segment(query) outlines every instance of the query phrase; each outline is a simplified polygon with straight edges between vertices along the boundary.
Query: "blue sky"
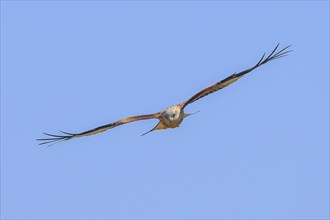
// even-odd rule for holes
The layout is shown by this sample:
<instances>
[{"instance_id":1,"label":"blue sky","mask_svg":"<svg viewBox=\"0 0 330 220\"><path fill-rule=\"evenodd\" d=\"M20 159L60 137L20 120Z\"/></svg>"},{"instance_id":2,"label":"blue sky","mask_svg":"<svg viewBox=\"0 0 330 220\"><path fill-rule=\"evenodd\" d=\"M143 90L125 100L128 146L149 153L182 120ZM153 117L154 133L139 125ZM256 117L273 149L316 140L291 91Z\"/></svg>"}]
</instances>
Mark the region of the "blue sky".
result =
<instances>
[{"instance_id":1,"label":"blue sky","mask_svg":"<svg viewBox=\"0 0 330 220\"><path fill-rule=\"evenodd\" d=\"M249 2L235 1L143 1L139 2L127 1L50 1L1 1L1 218L8 219L172 218L261 219L329 219L329 1L277 1L271 2L253 1ZM133 115L153 113L185 100L204 87L255 64L264 52L269 53L279 41L283 47L291 43L294 51L289 56L267 64L230 86L187 107L186 112L201 112L186 119L179 128L156 132L140 137L158 122L154 120L136 122L93 136L60 143L51 147L39 146L35 139L43 137L42 132L56 133L60 130L71 132L80 132Z\"/></svg>"}]
</instances>

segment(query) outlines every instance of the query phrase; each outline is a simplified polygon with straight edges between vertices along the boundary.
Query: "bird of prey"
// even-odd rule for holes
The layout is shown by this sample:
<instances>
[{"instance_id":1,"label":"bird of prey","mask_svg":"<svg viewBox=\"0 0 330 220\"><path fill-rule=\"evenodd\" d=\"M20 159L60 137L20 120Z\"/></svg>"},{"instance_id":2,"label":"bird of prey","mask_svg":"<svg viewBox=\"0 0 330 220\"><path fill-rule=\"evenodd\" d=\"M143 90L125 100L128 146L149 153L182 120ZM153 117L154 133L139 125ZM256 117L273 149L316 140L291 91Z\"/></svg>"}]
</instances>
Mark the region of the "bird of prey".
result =
<instances>
[{"instance_id":1,"label":"bird of prey","mask_svg":"<svg viewBox=\"0 0 330 220\"><path fill-rule=\"evenodd\" d=\"M141 120L154 119L158 119L159 122L153 129L141 135L144 135L153 131L179 127L183 120L183 119L192 114L187 114L183 111L188 105L208 95L226 87L227 86L235 82L242 77L248 73L254 70L264 64L270 61L286 56L292 50L288 50L290 46L287 46L280 50L278 50L279 45L278 43L274 50L266 57L264 53L260 60L252 67L240 72L233 74L222 80L203 89L197 93L187 100L178 104L169 107L159 112L152 114L142 115L129 117L121 119L112 123L107 124L84 132L78 133L71 133L60 131L64 134L58 135L43 133L49 137L36 140L41 141L40 145L47 144L51 145L57 143L61 141L66 141L74 138L78 138L97 134L116 127L124 124L132 122Z\"/></svg>"}]
</instances>

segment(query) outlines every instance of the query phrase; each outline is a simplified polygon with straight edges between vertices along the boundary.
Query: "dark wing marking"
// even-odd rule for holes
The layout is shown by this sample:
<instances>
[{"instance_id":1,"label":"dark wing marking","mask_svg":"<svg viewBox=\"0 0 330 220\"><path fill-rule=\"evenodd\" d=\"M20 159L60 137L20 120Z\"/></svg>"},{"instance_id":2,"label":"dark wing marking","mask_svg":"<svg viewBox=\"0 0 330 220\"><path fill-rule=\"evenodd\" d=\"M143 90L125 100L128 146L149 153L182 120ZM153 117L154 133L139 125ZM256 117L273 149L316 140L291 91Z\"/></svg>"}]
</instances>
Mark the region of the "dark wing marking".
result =
<instances>
[{"instance_id":1,"label":"dark wing marking","mask_svg":"<svg viewBox=\"0 0 330 220\"><path fill-rule=\"evenodd\" d=\"M44 134L50 137L47 138L37 139L39 141L43 141L38 145L48 144L52 145L59 142L69 140L73 138L78 138L80 137L94 135L105 131L124 124L140 120L154 119L158 119L160 115L160 113L156 113L154 114L144 115L129 117L119 120L113 123L108 124L80 133L74 134L61 131L64 135L56 135L45 133Z\"/></svg>"},{"instance_id":2,"label":"dark wing marking","mask_svg":"<svg viewBox=\"0 0 330 220\"><path fill-rule=\"evenodd\" d=\"M278 43L277 45L273 51L265 58L265 53L256 65L250 68L238 73L235 73L224 79L218 82L203 89L190 98L190 99L183 103L183 107L181 108L184 108L189 104L193 103L199 99L204 97L221 89L233 83L246 74L250 72L264 64L270 61L286 56L292 50L287 50L291 45L288 46L276 52L277 49L279 45Z\"/></svg>"}]
</instances>

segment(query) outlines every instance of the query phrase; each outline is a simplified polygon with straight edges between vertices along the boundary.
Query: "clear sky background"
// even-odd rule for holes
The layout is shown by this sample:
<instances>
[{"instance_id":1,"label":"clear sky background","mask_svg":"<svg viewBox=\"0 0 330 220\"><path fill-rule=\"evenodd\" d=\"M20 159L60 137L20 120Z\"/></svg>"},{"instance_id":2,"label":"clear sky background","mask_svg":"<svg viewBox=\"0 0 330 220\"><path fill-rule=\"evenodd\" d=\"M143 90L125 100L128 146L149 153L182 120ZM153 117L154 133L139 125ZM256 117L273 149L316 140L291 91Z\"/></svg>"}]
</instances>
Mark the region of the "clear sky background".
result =
<instances>
[{"instance_id":1,"label":"clear sky background","mask_svg":"<svg viewBox=\"0 0 330 220\"><path fill-rule=\"evenodd\" d=\"M279 1L271 2L253 1L249 2L235 1L144 1L140 2L126 1L53 1L15 2L1 1L1 218L6 219L36 219L145 218L288 219L329 219L329 1ZM69 132L80 132L133 115L153 113L185 100L204 87L255 64L264 52L270 53L279 41L282 47L291 44L294 51L289 56L267 64L228 87L187 107L187 112L202 111L186 119L179 128L156 132L140 137L158 122L154 120L135 122L94 136L62 142L51 147L39 146L35 139L44 137L41 132L57 133L59 129Z\"/></svg>"}]
</instances>

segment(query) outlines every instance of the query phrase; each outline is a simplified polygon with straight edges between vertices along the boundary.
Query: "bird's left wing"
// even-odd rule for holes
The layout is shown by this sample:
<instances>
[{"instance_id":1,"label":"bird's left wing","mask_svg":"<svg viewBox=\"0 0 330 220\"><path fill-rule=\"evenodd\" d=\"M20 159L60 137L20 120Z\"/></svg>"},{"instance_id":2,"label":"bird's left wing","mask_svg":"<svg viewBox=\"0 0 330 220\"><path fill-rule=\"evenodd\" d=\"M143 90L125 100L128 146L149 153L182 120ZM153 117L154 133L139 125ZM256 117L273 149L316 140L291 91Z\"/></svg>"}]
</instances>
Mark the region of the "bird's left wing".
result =
<instances>
[{"instance_id":1,"label":"bird's left wing","mask_svg":"<svg viewBox=\"0 0 330 220\"><path fill-rule=\"evenodd\" d=\"M43 133L49 137L45 138L37 139L39 141L43 141L38 145L48 144L52 145L53 144L63 141L69 140L73 138L77 138L87 136L94 135L105 131L124 124L140 120L154 119L158 119L160 115L160 113L156 113L154 114L142 115L124 118L115 122L98 127L81 133L69 133L61 131L64 135L56 135L45 133Z\"/></svg>"},{"instance_id":2,"label":"bird's left wing","mask_svg":"<svg viewBox=\"0 0 330 220\"><path fill-rule=\"evenodd\" d=\"M291 51L287 50L290 46L288 46L278 51L277 51L279 44L277 44L277 45L273 51L265 58L265 53L256 65L250 68L238 73L235 73L224 79L218 82L203 89L197 93L188 100L182 103L182 108L184 108L189 104L193 103L199 99L204 97L221 89L222 89L238 80L239 79L246 74L250 72L264 64L270 61L286 56L286 55Z\"/></svg>"}]
</instances>

